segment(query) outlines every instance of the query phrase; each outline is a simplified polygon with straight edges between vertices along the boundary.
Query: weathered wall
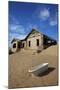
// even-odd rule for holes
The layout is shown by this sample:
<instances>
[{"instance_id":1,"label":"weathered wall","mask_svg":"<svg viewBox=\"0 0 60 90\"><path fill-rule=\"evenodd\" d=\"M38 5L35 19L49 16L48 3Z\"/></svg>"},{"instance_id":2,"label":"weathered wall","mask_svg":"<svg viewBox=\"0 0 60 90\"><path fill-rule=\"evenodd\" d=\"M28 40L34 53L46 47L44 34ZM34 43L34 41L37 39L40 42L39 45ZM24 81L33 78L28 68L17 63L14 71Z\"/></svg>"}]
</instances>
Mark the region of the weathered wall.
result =
<instances>
[{"instance_id":1,"label":"weathered wall","mask_svg":"<svg viewBox=\"0 0 60 90\"><path fill-rule=\"evenodd\" d=\"M28 37L27 42L27 48L32 49L38 49L42 50L43 48L43 35L39 33L34 33L36 34L32 34ZM37 43L36 39L39 39L39 46L37 46ZM31 46L29 48L29 41L31 41Z\"/></svg>"},{"instance_id":2,"label":"weathered wall","mask_svg":"<svg viewBox=\"0 0 60 90\"><path fill-rule=\"evenodd\" d=\"M12 47L12 52L16 52L18 49L18 41L14 41L16 42L13 42ZM16 48L13 48L13 44L16 44Z\"/></svg>"},{"instance_id":3,"label":"weathered wall","mask_svg":"<svg viewBox=\"0 0 60 90\"><path fill-rule=\"evenodd\" d=\"M24 48L26 48L26 41L22 41L22 48L23 46L23 42L24 44Z\"/></svg>"},{"instance_id":4,"label":"weathered wall","mask_svg":"<svg viewBox=\"0 0 60 90\"><path fill-rule=\"evenodd\" d=\"M24 48L25 50L25 48L28 49L38 50L42 50L43 48L43 35L40 33L32 33L34 34L30 34L27 39L26 41L22 41L21 46L21 48ZM15 52L19 49L18 46L18 41L14 41L13 44L16 43L16 48L13 48L12 46L12 51ZM37 39L39 39L39 46L37 46ZM29 40L31 44L29 48ZM23 47L23 43L24 43L24 47Z\"/></svg>"}]
</instances>

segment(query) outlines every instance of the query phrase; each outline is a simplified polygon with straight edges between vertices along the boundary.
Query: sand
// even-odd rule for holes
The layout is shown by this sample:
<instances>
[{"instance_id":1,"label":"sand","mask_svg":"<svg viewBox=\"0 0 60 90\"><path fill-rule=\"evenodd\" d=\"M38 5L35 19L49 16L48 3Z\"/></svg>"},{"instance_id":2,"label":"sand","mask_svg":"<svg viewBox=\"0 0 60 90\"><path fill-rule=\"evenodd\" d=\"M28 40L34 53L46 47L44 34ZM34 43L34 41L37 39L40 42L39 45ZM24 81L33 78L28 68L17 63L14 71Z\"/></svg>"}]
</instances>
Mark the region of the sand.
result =
<instances>
[{"instance_id":1,"label":"sand","mask_svg":"<svg viewBox=\"0 0 60 90\"><path fill-rule=\"evenodd\" d=\"M20 88L33 87L48 86L55 85L53 86L58 85L58 45L52 45L54 46L50 46L49 48L43 50L42 52L38 53L35 52L35 54L33 50L22 50L13 54L9 55L9 88ZM29 69L40 64L41 64L44 63L49 63L49 68L47 73L46 71L43 75L39 76L32 75L32 74L28 72Z\"/></svg>"}]
</instances>

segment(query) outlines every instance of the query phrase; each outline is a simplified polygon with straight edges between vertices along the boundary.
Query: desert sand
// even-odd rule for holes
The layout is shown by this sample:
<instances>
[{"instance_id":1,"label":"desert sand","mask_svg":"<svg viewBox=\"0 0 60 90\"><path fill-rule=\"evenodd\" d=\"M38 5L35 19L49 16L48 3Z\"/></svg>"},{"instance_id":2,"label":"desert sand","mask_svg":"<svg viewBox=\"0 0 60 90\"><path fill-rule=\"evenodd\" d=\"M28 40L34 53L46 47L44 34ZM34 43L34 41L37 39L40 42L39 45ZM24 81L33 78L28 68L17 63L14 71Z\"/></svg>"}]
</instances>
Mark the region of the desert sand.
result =
<instances>
[{"instance_id":1,"label":"desert sand","mask_svg":"<svg viewBox=\"0 0 60 90\"><path fill-rule=\"evenodd\" d=\"M32 50L23 50L23 49L18 52L17 52L13 54L9 55L9 88L20 88L24 87L22 88L31 87L36 87L45 86L58 85L58 45L52 45L54 46L50 46L49 48L43 50L42 52L38 53L37 53ZM48 71L43 74L44 75L38 76L33 75L27 71L29 70L29 69L40 64L41 64L44 63L49 63L49 66Z\"/></svg>"}]
</instances>

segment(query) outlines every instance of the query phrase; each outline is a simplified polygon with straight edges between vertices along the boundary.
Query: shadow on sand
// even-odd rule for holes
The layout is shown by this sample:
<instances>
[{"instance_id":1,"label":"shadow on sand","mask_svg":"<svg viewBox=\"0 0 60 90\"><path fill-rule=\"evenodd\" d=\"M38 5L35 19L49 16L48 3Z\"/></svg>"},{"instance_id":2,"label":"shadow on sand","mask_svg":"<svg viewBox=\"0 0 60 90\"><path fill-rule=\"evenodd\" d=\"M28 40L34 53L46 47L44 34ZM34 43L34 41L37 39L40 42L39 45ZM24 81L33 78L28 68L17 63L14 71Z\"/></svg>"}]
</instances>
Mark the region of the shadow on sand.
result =
<instances>
[{"instance_id":1,"label":"shadow on sand","mask_svg":"<svg viewBox=\"0 0 60 90\"><path fill-rule=\"evenodd\" d=\"M43 73L39 74L38 77L41 77L47 75L56 69L53 67L49 67L48 70Z\"/></svg>"}]
</instances>

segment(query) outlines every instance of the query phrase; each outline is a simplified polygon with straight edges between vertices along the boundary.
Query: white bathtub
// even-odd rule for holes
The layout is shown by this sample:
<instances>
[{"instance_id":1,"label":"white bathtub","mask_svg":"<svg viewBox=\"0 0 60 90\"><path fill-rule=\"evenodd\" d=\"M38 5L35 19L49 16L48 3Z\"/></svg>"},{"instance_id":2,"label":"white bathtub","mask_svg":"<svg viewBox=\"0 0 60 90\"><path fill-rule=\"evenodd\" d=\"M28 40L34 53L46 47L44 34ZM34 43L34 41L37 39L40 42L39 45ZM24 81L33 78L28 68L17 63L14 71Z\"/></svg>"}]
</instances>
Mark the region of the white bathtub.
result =
<instances>
[{"instance_id":1,"label":"white bathtub","mask_svg":"<svg viewBox=\"0 0 60 90\"><path fill-rule=\"evenodd\" d=\"M27 71L36 75L38 75L48 70L48 63L44 63L39 65L35 67L34 66L31 70Z\"/></svg>"}]
</instances>

